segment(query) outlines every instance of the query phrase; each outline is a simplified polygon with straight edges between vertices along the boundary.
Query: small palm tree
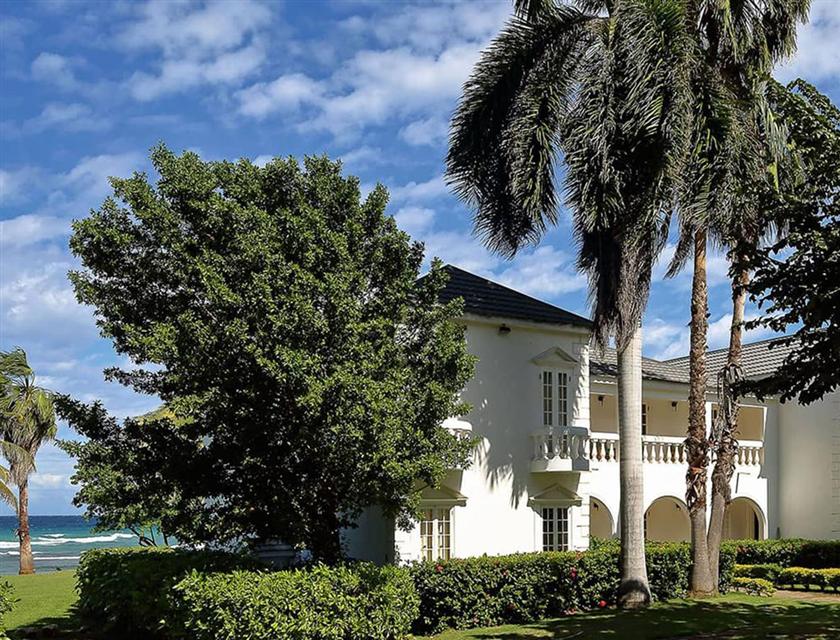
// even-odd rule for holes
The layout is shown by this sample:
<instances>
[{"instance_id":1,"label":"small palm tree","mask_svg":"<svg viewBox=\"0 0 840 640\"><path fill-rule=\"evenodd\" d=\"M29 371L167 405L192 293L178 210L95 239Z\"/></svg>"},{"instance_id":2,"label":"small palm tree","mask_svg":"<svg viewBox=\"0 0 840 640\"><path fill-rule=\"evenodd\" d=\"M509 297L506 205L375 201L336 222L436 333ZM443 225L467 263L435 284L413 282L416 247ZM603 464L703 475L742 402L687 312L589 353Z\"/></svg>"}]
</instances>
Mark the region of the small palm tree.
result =
<instances>
[{"instance_id":1,"label":"small palm tree","mask_svg":"<svg viewBox=\"0 0 840 640\"><path fill-rule=\"evenodd\" d=\"M563 157L565 199L572 213L579 250L578 266L589 275L596 343L603 348L609 337L615 337L618 359L621 504L620 508L621 570L620 604L627 607L642 606L650 601L644 550L641 444L641 319L648 296L652 267L665 240L676 182L682 172L689 116L687 58L692 52L684 38L686 17L681 0L584 0L560 5L551 0L515 0L515 16L484 53L465 86L462 100L453 118L447 174L458 195L475 209L475 230L488 247L509 258L526 245L537 243L547 228L557 222L560 198L555 182L559 158Z\"/></svg>"},{"instance_id":2,"label":"small palm tree","mask_svg":"<svg viewBox=\"0 0 840 640\"><path fill-rule=\"evenodd\" d=\"M10 461L9 477L18 488L18 533L20 544L20 574L30 574L35 572L32 553L28 510L29 496L28 479L35 470L35 455L42 444L55 438L57 428L52 394L36 385L34 374L22 349L18 348L7 352L0 352L0 382L2 389L0 400L0 425L3 439L14 445L3 450L3 454Z\"/></svg>"}]
</instances>

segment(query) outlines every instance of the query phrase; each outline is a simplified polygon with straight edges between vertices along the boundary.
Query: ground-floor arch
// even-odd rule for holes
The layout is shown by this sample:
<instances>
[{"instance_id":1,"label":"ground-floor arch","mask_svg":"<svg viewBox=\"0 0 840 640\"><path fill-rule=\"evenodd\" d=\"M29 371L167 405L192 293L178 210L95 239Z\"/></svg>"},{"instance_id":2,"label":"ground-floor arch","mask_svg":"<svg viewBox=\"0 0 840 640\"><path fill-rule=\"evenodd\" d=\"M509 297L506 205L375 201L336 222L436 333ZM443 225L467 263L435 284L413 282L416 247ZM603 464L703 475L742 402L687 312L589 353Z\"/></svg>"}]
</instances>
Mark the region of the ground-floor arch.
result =
<instances>
[{"instance_id":1,"label":"ground-floor arch","mask_svg":"<svg viewBox=\"0 0 840 640\"><path fill-rule=\"evenodd\" d=\"M594 497L590 497L589 516L590 536L595 538L606 539L613 537L615 530L613 518L609 510L602 501Z\"/></svg>"},{"instance_id":2,"label":"ground-floor arch","mask_svg":"<svg viewBox=\"0 0 840 640\"><path fill-rule=\"evenodd\" d=\"M680 499L670 496L664 496L654 500L645 514L645 539L655 541L690 541L690 522L686 505Z\"/></svg>"},{"instance_id":3,"label":"ground-floor arch","mask_svg":"<svg viewBox=\"0 0 840 640\"><path fill-rule=\"evenodd\" d=\"M723 535L725 539L747 539L758 540L765 539L764 518L760 508L751 499L743 497L733 499L728 507L725 520Z\"/></svg>"}]
</instances>

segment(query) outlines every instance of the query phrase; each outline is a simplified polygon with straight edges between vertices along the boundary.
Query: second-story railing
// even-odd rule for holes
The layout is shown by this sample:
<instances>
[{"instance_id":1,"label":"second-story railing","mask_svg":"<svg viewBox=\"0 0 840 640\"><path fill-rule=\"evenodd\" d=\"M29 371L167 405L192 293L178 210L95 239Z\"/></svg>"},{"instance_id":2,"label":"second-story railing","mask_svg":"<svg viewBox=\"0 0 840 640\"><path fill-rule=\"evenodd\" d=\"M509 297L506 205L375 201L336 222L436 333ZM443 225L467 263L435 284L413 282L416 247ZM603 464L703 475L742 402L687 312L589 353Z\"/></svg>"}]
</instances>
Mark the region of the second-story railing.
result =
<instances>
[{"instance_id":1,"label":"second-story railing","mask_svg":"<svg viewBox=\"0 0 840 640\"><path fill-rule=\"evenodd\" d=\"M564 427L538 431L532 434L534 446L533 461L533 470L564 470L563 461L571 461L570 469L577 469L588 462L616 462L619 458L619 438L617 434L609 433L590 432L583 428ZM687 450L683 437L644 435L642 439L642 462L653 464L687 464ZM763 463L763 443L759 441L745 441L739 441L735 464L744 467L757 467Z\"/></svg>"}]
</instances>

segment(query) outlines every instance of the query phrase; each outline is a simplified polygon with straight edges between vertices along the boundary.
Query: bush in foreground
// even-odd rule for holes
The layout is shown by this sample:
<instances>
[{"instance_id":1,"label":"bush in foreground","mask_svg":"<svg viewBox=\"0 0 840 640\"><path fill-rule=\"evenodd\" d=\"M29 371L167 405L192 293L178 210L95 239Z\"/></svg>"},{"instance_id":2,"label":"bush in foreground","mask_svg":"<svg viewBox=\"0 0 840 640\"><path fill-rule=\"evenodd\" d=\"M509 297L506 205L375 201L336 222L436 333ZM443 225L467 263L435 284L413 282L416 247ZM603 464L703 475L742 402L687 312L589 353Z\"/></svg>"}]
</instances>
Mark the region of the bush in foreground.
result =
<instances>
[{"instance_id":1,"label":"bush in foreground","mask_svg":"<svg viewBox=\"0 0 840 640\"><path fill-rule=\"evenodd\" d=\"M742 591L750 595L762 596L767 597L772 596L775 590L774 585L771 581L760 578L741 577L735 576L732 581L732 586L735 590Z\"/></svg>"},{"instance_id":2,"label":"bush in foreground","mask_svg":"<svg viewBox=\"0 0 840 640\"><path fill-rule=\"evenodd\" d=\"M448 560L444 562L427 562L414 565L411 570L420 599L420 615L415 625L416 633L437 632L446 628L462 628L528 622L573 611L590 609L612 605L615 601L619 583L618 562L618 545L604 542L595 550L587 552L558 552ZM691 563L689 545L685 543L648 544L647 550L648 574L653 598L663 600L684 595L687 590ZM734 550L723 550L721 556L721 589L725 591L729 587L734 561Z\"/></svg>"},{"instance_id":3,"label":"bush in foreground","mask_svg":"<svg viewBox=\"0 0 840 640\"><path fill-rule=\"evenodd\" d=\"M782 570L781 566L777 564L766 564L750 565L736 564L734 570L734 577L761 579L766 580L772 583L776 582L778 577Z\"/></svg>"},{"instance_id":4,"label":"bush in foreground","mask_svg":"<svg viewBox=\"0 0 840 640\"><path fill-rule=\"evenodd\" d=\"M178 616L183 622L186 637L196 640L273 640L277 638L293 638L297 640L352 640L357 639L388 640L406 637L418 612L418 597L409 573L404 569L391 566L379 567L365 562L353 565L333 567L317 566L313 568L265 573L242 571L226 574L202 575L196 571L175 587L180 610Z\"/></svg>"},{"instance_id":5,"label":"bush in foreground","mask_svg":"<svg viewBox=\"0 0 840 640\"><path fill-rule=\"evenodd\" d=\"M237 554L220 552L175 550L170 548L113 548L87 551L82 555L76 575L79 595L78 610L81 617L103 631L119 632L121 637L161 637L172 625L174 586L193 571L208 572L225 572L241 569L258 569L265 566L257 560Z\"/></svg>"},{"instance_id":6,"label":"bush in foreground","mask_svg":"<svg viewBox=\"0 0 840 640\"><path fill-rule=\"evenodd\" d=\"M7 638L6 631L5 617L13 608L15 600L14 597L14 589L12 585L7 582L0 583L0 640Z\"/></svg>"},{"instance_id":7,"label":"bush in foreground","mask_svg":"<svg viewBox=\"0 0 840 640\"><path fill-rule=\"evenodd\" d=\"M808 590L814 587L819 587L822 591L828 587L836 591L840 590L840 568L814 569L802 567L790 567L781 571L777 579L777 585L792 587L801 586Z\"/></svg>"},{"instance_id":8,"label":"bush in foreground","mask_svg":"<svg viewBox=\"0 0 840 640\"><path fill-rule=\"evenodd\" d=\"M734 550L738 563L746 565L777 564L783 567L830 568L840 567L840 541L793 539L781 539L777 540L744 540L728 541L723 544L724 548Z\"/></svg>"}]
</instances>

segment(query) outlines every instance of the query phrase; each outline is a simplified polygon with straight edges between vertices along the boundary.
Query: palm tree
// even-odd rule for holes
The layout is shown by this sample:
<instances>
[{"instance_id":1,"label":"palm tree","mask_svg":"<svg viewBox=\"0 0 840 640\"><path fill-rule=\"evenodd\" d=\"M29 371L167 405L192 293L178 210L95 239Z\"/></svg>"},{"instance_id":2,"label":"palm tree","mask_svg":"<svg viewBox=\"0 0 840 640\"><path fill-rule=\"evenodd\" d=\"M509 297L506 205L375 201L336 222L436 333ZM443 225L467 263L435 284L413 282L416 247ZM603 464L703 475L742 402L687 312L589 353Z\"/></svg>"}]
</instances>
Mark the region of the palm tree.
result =
<instances>
[{"instance_id":1,"label":"palm tree","mask_svg":"<svg viewBox=\"0 0 840 640\"><path fill-rule=\"evenodd\" d=\"M19 522L18 533L20 544L20 574L31 574L35 572L32 553L28 508L29 493L28 484L29 475L35 470L34 459L38 450L43 443L53 439L56 434L56 418L53 406L52 394L36 385L33 371L28 365L25 352L18 348L8 352L0 352L0 370L2 374L2 396L0 400L0 415L3 438L16 446L3 451L10 463L10 478L18 486L18 514Z\"/></svg>"},{"instance_id":2,"label":"palm tree","mask_svg":"<svg viewBox=\"0 0 840 640\"><path fill-rule=\"evenodd\" d=\"M708 304L706 277L706 255L709 233L720 243L730 247L730 258L736 258L733 295L734 315L743 317L743 287L747 279L743 257L759 239L760 214L749 191L769 177L766 151L769 147L774 157L780 154L780 132L773 124L765 93L766 80L774 64L795 50L796 23L806 20L810 0L766 0L722 3L711 0L688 2L696 51L692 85L694 113L690 172L680 199L681 235L671 273L675 272L692 252L695 271L692 278L690 362L687 499L691 522L693 561L691 591L696 594L716 593L719 551L735 446L731 437L737 415L730 408L724 431L719 428L715 445L719 468L715 473L713 514L707 531L706 498L710 444L705 421L705 397L707 385L705 362ZM736 367L740 359L740 329L733 326L728 365Z\"/></svg>"},{"instance_id":3,"label":"palm tree","mask_svg":"<svg viewBox=\"0 0 840 640\"><path fill-rule=\"evenodd\" d=\"M677 181L682 173L689 118L687 55L691 51L684 39L686 18L681 0L579 0L571 5L557 5L551 0L516 0L514 17L483 54L467 84L453 120L447 166L448 177L459 196L474 209L475 230L489 248L509 258L526 245L537 243L547 228L557 222L559 198L555 180L558 158L563 155L565 199L572 213L579 251L578 266L589 276L596 346L603 347L611 335L615 339L618 361L621 502L620 511L621 559L620 605L627 607L645 606L650 600L644 550L641 444L641 320L649 290L652 266L665 240Z\"/></svg>"}]
</instances>

